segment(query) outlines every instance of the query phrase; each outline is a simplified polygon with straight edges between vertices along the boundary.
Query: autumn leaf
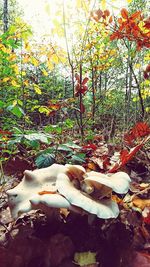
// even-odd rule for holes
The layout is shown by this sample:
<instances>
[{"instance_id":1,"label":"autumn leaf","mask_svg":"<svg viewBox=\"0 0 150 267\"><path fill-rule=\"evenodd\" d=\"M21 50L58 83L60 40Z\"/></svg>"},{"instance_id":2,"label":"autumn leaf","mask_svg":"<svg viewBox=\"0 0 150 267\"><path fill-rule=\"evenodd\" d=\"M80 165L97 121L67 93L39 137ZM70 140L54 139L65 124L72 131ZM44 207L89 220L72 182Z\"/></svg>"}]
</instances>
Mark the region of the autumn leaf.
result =
<instances>
[{"instance_id":1,"label":"autumn leaf","mask_svg":"<svg viewBox=\"0 0 150 267\"><path fill-rule=\"evenodd\" d=\"M76 73L75 76L75 78L78 82L79 84L80 80L80 75Z\"/></svg>"},{"instance_id":2,"label":"autumn leaf","mask_svg":"<svg viewBox=\"0 0 150 267\"><path fill-rule=\"evenodd\" d=\"M90 144L85 145L81 148L84 150L90 150L88 149L96 150L97 148L98 147L94 144L90 143Z\"/></svg>"},{"instance_id":3,"label":"autumn leaf","mask_svg":"<svg viewBox=\"0 0 150 267\"><path fill-rule=\"evenodd\" d=\"M128 11L124 8L122 9L121 10L121 14L124 19L128 19Z\"/></svg>"},{"instance_id":4,"label":"autumn leaf","mask_svg":"<svg viewBox=\"0 0 150 267\"><path fill-rule=\"evenodd\" d=\"M137 11L131 15L130 18L132 20L136 20L134 19L140 18L141 14L141 11Z\"/></svg>"},{"instance_id":5,"label":"autumn leaf","mask_svg":"<svg viewBox=\"0 0 150 267\"><path fill-rule=\"evenodd\" d=\"M134 141L138 138L144 137L149 135L150 133L150 128L148 124L144 122L138 122L129 132L124 135L124 138L125 142L129 144L130 145L132 145Z\"/></svg>"},{"instance_id":6,"label":"autumn leaf","mask_svg":"<svg viewBox=\"0 0 150 267\"><path fill-rule=\"evenodd\" d=\"M85 85L88 81L89 79L87 77L83 79L82 84L83 85Z\"/></svg>"},{"instance_id":7,"label":"autumn leaf","mask_svg":"<svg viewBox=\"0 0 150 267\"><path fill-rule=\"evenodd\" d=\"M8 82L10 79L10 77L7 77L2 80L4 82Z\"/></svg>"},{"instance_id":8,"label":"autumn leaf","mask_svg":"<svg viewBox=\"0 0 150 267\"><path fill-rule=\"evenodd\" d=\"M132 201L133 205L141 209L142 210L144 210L145 207L150 207L150 199L142 199L136 196L132 198Z\"/></svg>"},{"instance_id":9,"label":"autumn leaf","mask_svg":"<svg viewBox=\"0 0 150 267\"><path fill-rule=\"evenodd\" d=\"M83 113L85 112L85 107L83 103L81 103L80 108L80 112Z\"/></svg>"},{"instance_id":10,"label":"autumn leaf","mask_svg":"<svg viewBox=\"0 0 150 267\"><path fill-rule=\"evenodd\" d=\"M56 191L48 191L44 190L37 193L40 195L51 194L56 194Z\"/></svg>"},{"instance_id":11,"label":"autumn leaf","mask_svg":"<svg viewBox=\"0 0 150 267\"><path fill-rule=\"evenodd\" d=\"M110 14L109 10L105 9L107 10L104 10L104 14L107 18Z\"/></svg>"}]
</instances>

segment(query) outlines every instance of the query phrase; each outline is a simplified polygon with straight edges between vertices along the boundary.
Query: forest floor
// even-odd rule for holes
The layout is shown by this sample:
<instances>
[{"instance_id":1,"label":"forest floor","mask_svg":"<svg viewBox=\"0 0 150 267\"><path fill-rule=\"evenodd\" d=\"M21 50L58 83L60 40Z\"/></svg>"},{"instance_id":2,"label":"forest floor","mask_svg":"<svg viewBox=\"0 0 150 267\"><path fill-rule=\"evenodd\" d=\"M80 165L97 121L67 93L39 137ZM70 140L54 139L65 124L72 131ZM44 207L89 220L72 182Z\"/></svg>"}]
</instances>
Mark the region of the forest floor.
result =
<instances>
[{"instance_id":1,"label":"forest floor","mask_svg":"<svg viewBox=\"0 0 150 267\"><path fill-rule=\"evenodd\" d=\"M36 167L30 157L27 159L21 152L10 159L4 167L1 176L0 199L0 267L63 267L84 266L93 267L97 266L104 267L150 267L150 149L147 145L139 151L121 170L127 172L132 180L129 192L125 195L118 196L114 193L113 198L118 203L120 211L119 217L115 219L104 220L96 217L91 219L88 215L81 216L72 212L62 212L58 218L54 218L48 219L42 211L33 211L22 215L16 220L12 219L9 208L6 191L11 188L17 185L21 180L25 169L33 169ZM86 150L86 158L85 163L81 164L87 169L105 172L104 171L105 164L102 165L102 159L106 159L105 155L116 151L116 146L97 140L92 144L82 147L82 152ZM62 163L62 158L57 157L57 163Z\"/></svg>"}]
</instances>

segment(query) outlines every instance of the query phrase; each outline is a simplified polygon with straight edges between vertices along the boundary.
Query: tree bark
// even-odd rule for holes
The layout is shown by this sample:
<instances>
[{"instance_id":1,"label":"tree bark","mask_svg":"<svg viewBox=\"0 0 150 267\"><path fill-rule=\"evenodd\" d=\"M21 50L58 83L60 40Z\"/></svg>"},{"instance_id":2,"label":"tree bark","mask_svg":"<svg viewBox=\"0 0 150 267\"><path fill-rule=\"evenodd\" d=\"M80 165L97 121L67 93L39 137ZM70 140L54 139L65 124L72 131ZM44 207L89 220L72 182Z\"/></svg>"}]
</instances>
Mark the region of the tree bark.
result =
<instances>
[{"instance_id":1,"label":"tree bark","mask_svg":"<svg viewBox=\"0 0 150 267\"><path fill-rule=\"evenodd\" d=\"M4 0L3 9L3 28L4 34L8 29L8 0Z\"/></svg>"}]
</instances>

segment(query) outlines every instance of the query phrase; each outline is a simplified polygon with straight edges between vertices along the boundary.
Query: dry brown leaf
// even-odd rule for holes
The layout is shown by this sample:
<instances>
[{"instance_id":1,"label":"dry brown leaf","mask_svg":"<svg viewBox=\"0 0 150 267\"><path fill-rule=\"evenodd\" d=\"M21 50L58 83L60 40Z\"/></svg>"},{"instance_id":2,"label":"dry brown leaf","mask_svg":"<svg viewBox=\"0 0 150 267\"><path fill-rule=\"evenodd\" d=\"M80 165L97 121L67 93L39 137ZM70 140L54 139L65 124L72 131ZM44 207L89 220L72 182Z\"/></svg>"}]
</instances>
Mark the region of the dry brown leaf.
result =
<instances>
[{"instance_id":1,"label":"dry brown leaf","mask_svg":"<svg viewBox=\"0 0 150 267\"><path fill-rule=\"evenodd\" d=\"M142 210L144 210L145 207L150 207L150 199L142 199L136 196L132 199L132 201L133 205L141 209Z\"/></svg>"}]
</instances>

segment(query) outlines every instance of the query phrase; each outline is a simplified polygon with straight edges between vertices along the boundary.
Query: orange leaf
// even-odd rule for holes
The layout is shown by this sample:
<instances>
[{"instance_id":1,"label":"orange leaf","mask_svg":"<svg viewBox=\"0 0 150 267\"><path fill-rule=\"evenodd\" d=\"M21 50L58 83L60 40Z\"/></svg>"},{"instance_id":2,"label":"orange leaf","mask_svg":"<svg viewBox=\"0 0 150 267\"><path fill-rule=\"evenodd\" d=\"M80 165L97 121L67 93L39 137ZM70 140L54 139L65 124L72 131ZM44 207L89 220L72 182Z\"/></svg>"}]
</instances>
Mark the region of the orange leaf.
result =
<instances>
[{"instance_id":1,"label":"orange leaf","mask_svg":"<svg viewBox=\"0 0 150 267\"><path fill-rule=\"evenodd\" d=\"M104 14L107 18L110 14L109 10L104 10Z\"/></svg>"},{"instance_id":2,"label":"orange leaf","mask_svg":"<svg viewBox=\"0 0 150 267\"><path fill-rule=\"evenodd\" d=\"M128 11L124 8L122 9L121 10L121 14L124 19L128 19Z\"/></svg>"},{"instance_id":3,"label":"orange leaf","mask_svg":"<svg viewBox=\"0 0 150 267\"><path fill-rule=\"evenodd\" d=\"M142 199L136 196L136 198L135 196L132 200L132 202L134 205L135 206L141 209L142 210L144 210L145 207L150 207L150 199Z\"/></svg>"},{"instance_id":4,"label":"orange leaf","mask_svg":"<svg viewBox=\"0 0 150 267\"><path fill-rule=\"evenodd\" d=\"M50 194L56 194L56 191L48 191L44 190L40 192L38 192L39 195Z\"/></svg>"},{"instance_id":5,"label":"orange leaf","mask_svg":"<svg viewBox=\"0 0 150 267\"><path fill-rule=\"evenodd\" d=\"M109 21L109 23L112 23L113 19L112 16L110 16Z\"/></svg>"},{"instance_id":6,"label":"orange leaf","mask_svg":"<svg viewBox=\"0 0 150 267\"><path fill-rule=\"evenodd\" d=\"M142 11L137 11L131 15L130 18L131 19L136 20L134 19L140 18L141 12Z\"/></svg>"}]
</instances>

